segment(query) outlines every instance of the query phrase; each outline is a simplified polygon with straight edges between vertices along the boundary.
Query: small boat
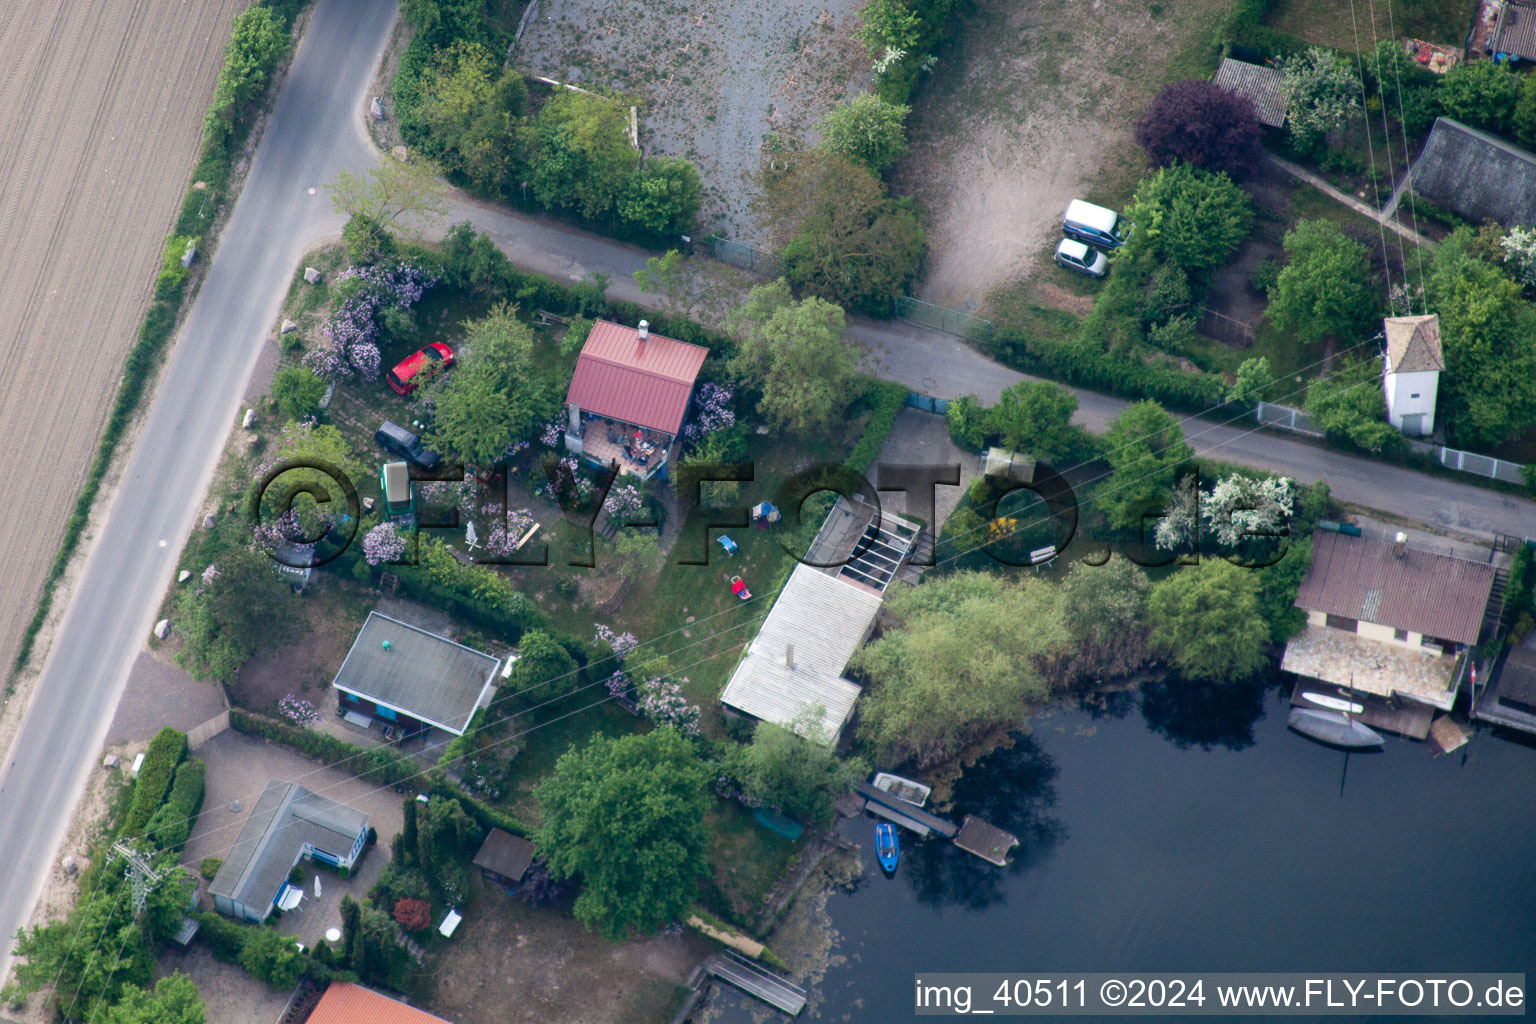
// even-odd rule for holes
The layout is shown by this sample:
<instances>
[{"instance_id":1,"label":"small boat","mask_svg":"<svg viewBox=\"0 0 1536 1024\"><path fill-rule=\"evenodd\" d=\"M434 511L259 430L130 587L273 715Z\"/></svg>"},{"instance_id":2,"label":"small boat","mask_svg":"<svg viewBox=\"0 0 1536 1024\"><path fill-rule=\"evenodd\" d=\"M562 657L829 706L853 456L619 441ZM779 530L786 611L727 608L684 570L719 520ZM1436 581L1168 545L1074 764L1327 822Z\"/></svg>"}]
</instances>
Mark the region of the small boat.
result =
<instances>
[{"instance_id":1,"label":"small boat","mask_svg":"<svg viewBox=\"0 0 1536 1024\"><path fill-rule=\"evenodd\" d=\"M919 807L923 807L931 792L931 787L890 773L880 772L875 775L872 784L875 788Z\"/></svg>"},{"instance_id":2,"label":"small boat","mask_svg":"<svg viewBox=\"0 0 1536 1024\"><path fill-rule=\"evenodd\" d=\"M1303 699L1313 704L1336 711L1359 715L1364 709L1362 705L1342 698L1307 691L1302 691L1301 695Z\"/></svg>"},{"instance_id":3,"label":"small boat","mask_svg":"<svg viewBox=\"0 0 1536 1024\"><path fill-rule=\"evenodd\" d=\"M899 855L899 847L894 824L881 822L876 827L876 854L882 869L887 872L894 872L897 866Z\"/></svg>"},{"instance_id":4,"label":"small boat","mask_svg":"<svg viewBox=\"0 0 1536 1024\"><path fill-rule=\"evenodd\" d=\"M1381 747L1384 742L1380 734L1340 712L1302 708L1295 708L1289 713L1288 726L1299 733L1320 742L1347 749L1360 749Z\"/></svg>"}]
</instances>

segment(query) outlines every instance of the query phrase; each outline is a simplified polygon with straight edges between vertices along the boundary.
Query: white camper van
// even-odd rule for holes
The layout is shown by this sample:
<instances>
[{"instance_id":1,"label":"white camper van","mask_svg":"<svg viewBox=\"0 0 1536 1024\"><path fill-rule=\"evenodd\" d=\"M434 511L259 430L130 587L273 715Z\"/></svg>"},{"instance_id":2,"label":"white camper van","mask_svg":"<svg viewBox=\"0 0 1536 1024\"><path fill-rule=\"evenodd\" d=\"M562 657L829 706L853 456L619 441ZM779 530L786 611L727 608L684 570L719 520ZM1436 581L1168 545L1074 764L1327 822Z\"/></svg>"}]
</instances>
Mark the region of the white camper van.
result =
<instances>
[{"instance_id":1,"label":"white camper van","mask_svg":"<svg viewBox=\"0 0 1536 1024\"><path fill-rule=\"evenodd\" d=\"M1126 238L1117 212L1080 200L1074 200L1069 203L1063 221L1063 233L1070 238L1098 247L1114 249L1124 244Z\"/></svg>"}]
</instances>

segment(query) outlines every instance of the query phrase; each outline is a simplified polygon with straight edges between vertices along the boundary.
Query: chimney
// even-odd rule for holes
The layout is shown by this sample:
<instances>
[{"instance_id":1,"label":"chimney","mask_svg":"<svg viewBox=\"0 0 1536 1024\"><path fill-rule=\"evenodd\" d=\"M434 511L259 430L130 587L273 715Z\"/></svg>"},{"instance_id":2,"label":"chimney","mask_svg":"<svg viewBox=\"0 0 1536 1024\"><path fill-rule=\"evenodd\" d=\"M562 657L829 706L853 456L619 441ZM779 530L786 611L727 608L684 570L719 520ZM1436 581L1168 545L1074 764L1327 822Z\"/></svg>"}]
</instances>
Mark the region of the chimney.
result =
<instances>
[{"instance_id":1,"label":"chimney","mask_svg":"<svg viewBox=\"0 0 1536 1024\"><path fill-rule=\"evenodd\" d=\"M647 320L641 319L638 324L638 340L642 343L647 339L649 330L649 325Z\"/></svg>"},{"instance_id":2,"label":"chimney","mask_svg":"<svg viewBox=\"0 0 1536 1024\"><path fill-rule=\"evenodd\" d=\"M1406 546L1407 536L1405 532L1398 531L1395 536L1395 542L1393 548L1393 557L1400 559L1404 556Z\"/></svg>"},{"instance_id":3,"label":"chimney","mask_svg":"<svg viewBox=\"0 0 1536 1024\"><path fill-rule=\"evenodd\" d=\"M792 644L786 644L785 648L784 665L792 670L795 666L794 655L794 649Z\"/></svg>"}]
</instances>

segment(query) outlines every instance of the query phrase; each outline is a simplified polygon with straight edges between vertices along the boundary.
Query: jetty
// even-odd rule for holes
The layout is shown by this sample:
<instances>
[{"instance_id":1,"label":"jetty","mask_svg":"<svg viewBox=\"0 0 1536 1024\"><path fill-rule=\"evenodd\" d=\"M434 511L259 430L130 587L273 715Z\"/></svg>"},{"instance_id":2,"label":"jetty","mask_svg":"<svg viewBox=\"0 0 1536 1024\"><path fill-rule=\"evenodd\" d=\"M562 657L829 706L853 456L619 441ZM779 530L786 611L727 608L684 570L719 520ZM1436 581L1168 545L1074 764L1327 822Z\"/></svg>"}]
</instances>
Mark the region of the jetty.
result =
<instances>
[{"instance_id":1,"label":"jetty","mask_svg":"<svg viewBox=\"0 0 1536 1024\"><path fill-rule=\"evenodd\" d=\"M1019 842L1015 836L973 815L967 815L960 825L925 810L913 803L866 781L858 783L855 792L864 799L866 810L923 836L934 834L953 841L957 847L998 866L1005 865L1008 851Z\"/></svg>"},{"instance_id":2,"label":"jetty","mask_svg":"<svg viewBox=\"0 0 1536 1024\"><path fill-rule=\"evenodd\" d=\"M804 1008L807 998L805 990L791 983L764 967L730 950L710 956L703 966L706 972L791 1016L799 1014Z\"/></svg>"}]
</instances>

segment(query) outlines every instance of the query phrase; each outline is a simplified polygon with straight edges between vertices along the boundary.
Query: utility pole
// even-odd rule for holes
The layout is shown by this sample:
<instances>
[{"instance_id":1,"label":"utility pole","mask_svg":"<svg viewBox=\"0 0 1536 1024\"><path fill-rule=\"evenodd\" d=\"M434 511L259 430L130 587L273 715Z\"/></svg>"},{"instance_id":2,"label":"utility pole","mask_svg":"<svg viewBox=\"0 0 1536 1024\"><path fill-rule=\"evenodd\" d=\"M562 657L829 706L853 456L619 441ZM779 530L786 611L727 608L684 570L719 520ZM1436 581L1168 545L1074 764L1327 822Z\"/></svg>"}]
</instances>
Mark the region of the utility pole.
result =
<instances>
[{"instance_id":1,"label":"utility pole","mask_svg":"<svg viewBox=\"0 0 1536 1024\"><path fill-rule=\"evenodd\" d=\"M125 841L119 840L113 843L112 852L127 861L127 872L132 888L132 899L136 915L144 912L149 891L155 887L163 877L163 873L154 869L147 858Z\"/></svg>"}]
</instances>

